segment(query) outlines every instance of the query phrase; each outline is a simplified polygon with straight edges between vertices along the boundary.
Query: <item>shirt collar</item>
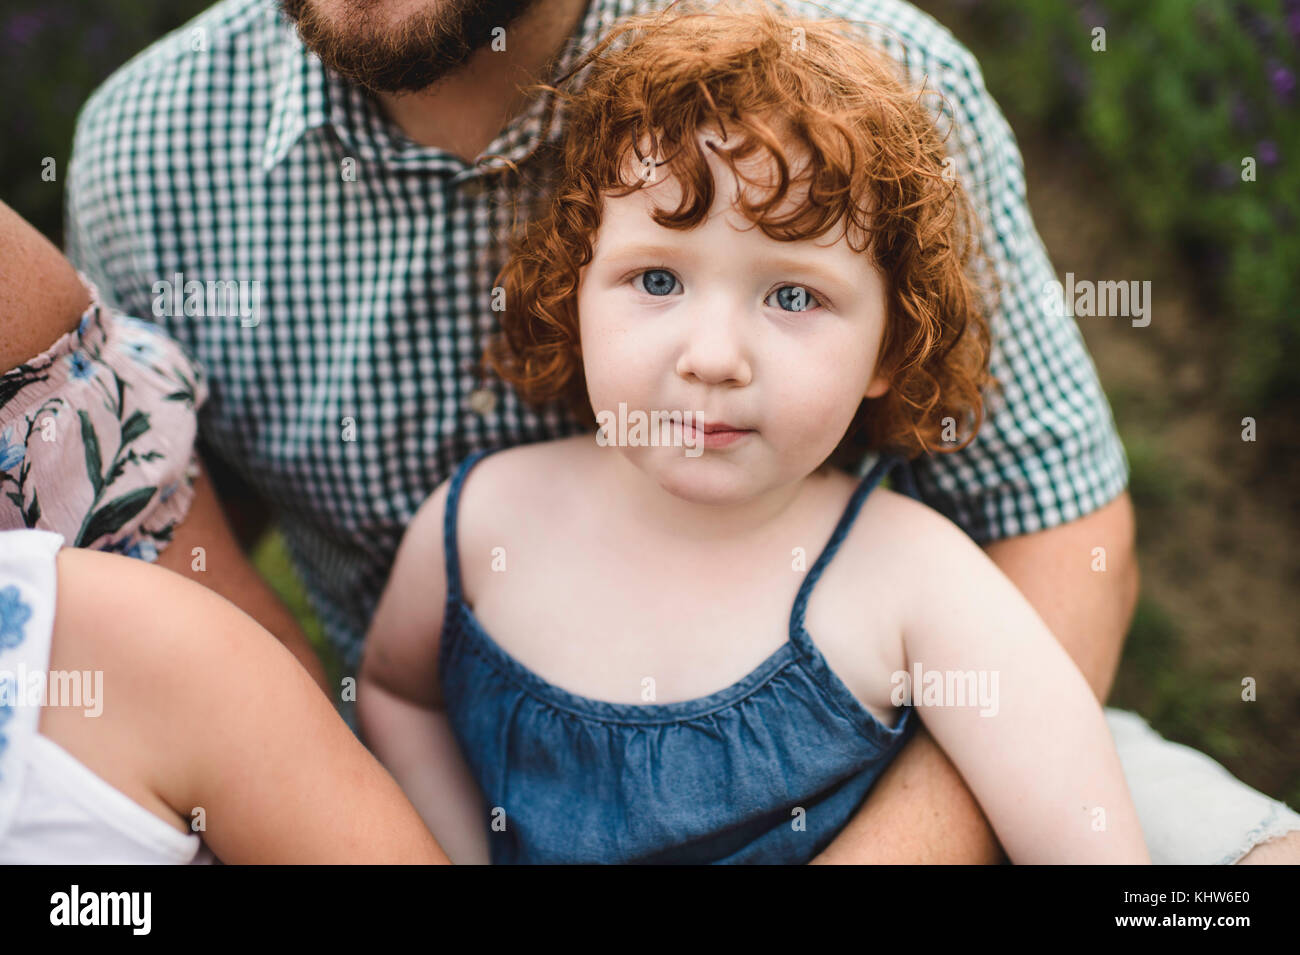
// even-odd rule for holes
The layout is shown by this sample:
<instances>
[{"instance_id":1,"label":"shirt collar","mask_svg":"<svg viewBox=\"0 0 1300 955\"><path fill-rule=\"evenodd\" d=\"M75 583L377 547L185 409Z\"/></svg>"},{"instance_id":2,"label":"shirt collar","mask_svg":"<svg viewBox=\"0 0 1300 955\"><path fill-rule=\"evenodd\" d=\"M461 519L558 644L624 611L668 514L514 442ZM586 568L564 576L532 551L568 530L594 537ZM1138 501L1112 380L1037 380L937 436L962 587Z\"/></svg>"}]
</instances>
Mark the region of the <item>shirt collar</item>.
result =
<instances>
[{"instance_id":1,"label":"shirt collar","mask_svg":"<svg viewBox=\"0 0 1300 955\"><path fill-rule=\"evenodd\" d=\"M267 173L281 162L307 131L325 125L330 121L325 67L314 54L307 50L298 37L294 26L286 21L277 10L280 56L272 94L269 125L263 149L262 168Z\"/></svg>"},{"instance_id":2,"label":"shirt collar","mask_svg":"<svg viewBox=\"0 0 1300 955\"><path fill-rule=\"evenodd\" d=\"M316 55L305 48L294 26L277 11L281 55L271 101L270 117L261 165L267 173L281 162L308 131L330 125L344 145L357 158L395 168L456 171L476 168L443 150L416 144L403 135L368 93L327 70ZM590 0L585 13L561 53L549 78L550 82L565 74L578 57L594 46L623 15L661 5L657 0ZM481 169L505 166L501 156L518 163L535 151L542 141L542 126L552 93L538 95L523 112L512 119L486 149ZM558 107L545 137L547 143L560 139L564 128Z\"/></svg>"}]
</instances>

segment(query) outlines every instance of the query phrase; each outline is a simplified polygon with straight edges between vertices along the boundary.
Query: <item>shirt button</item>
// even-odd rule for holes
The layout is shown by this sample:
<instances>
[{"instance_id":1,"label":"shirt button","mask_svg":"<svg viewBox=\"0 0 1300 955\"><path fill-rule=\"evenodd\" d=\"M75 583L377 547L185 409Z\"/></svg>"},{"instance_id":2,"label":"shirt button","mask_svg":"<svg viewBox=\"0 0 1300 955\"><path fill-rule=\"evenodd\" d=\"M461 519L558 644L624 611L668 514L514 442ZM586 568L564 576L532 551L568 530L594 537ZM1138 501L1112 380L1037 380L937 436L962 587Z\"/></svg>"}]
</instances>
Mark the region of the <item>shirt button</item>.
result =
<instances>
[{"instance_id":1,"label":"shirt button","mask_svg":"<svg viewBox=\"0 0 1300 955\"><path fill-rule=\"evenodd\" d=\"M496 403L496 395L492 390L485 388L479 388L470 393L469 404L472 410L481 416L485 416L491 413Z\"/></svg>"}]
</instances>

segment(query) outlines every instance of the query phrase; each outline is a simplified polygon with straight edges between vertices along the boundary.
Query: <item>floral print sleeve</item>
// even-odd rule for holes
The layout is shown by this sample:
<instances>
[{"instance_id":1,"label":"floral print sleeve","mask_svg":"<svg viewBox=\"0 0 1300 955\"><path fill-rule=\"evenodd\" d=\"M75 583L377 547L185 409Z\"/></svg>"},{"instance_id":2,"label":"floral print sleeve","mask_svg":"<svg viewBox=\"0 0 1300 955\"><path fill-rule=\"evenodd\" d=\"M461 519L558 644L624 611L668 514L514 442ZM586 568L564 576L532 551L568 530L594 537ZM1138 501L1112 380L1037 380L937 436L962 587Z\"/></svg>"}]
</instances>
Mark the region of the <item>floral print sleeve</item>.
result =
<instances>
[{"instance_id":1,"label":"floral print sleeve","mask_svg":"<svg viewBox=\"0 0 1300 955\"><path fill-rule=\"evenodd\" d=\"M157 326L103 307L95 287L83 276L93 298L76 329L60 337L49 349L0 376L0 529L38 528L62 533L69 545L114 552L154 562L191 506L198 463L196 452L197 413L209 394L203 368Z\"/></svg>"}]
</instances>

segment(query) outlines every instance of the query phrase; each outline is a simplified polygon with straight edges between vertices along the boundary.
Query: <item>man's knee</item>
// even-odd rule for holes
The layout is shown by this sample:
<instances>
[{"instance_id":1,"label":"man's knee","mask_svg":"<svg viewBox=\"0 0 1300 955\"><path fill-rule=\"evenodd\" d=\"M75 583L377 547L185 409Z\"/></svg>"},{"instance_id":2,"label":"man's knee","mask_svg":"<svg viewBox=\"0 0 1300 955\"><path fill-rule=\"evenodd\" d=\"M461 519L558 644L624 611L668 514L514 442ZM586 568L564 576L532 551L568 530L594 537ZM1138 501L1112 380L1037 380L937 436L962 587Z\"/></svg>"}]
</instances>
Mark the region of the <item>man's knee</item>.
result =
<instances>
[{"instance_id":1,"label":"man's knee","mask_svg":"<svg viewBox=\"0 0 1300 955\"><path fill-rule=\"evenodd\" d=\"M1280 864L1291 865L1300 864L1300 829L1280 836L1256 846L1235 864Z\"/></svg>"}]
</instances>

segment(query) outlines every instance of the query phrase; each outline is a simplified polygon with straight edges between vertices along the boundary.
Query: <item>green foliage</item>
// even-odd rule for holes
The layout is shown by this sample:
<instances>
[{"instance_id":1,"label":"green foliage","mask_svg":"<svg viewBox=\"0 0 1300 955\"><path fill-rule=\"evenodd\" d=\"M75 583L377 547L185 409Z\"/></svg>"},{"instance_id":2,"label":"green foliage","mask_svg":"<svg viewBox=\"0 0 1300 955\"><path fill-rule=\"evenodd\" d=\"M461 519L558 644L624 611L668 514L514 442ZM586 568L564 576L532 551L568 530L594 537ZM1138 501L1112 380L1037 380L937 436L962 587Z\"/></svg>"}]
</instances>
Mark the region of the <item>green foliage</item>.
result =
<instances>
[{"instance_id":1,"label":"green foliage","mask_svg":"<svg viewBox=\"0 0 1300 955\"><path fill-rule=\"evenodd\" d=\"M1154 516L1165 513L1177 503L1186 489L1186 482L1174 459L1163 450L1158 439L1130 432L1125 438L1125 448L1130 464L1130 476L1129 491L1135 505L1141 512Z\"/></svg>"},{"instance_id":2,"label":"green foliage","mask_svg":"<svg viewBox=\"0 0 1300 955\"><path fill-rule=\"evenodd\" d=\"M1223 319L1232 329L1233 352L1228 358L1233 398L1249 403L1269 404L1300 392L1300 136L1300 0L967 0L972 35L965 37L981 64L989 89L1008 112L1060 132L1080 136L1128 206L1131 224L1151 235L1167 237L1191 254L1211 281ZM1254 181L1243 181L1246 159L1254 160ZM1105 50L1094 49L1096 28L1104 29Z\"/></svg>"},{"instance_id":3,"label":"green foliage","mask_svg":"<svg viewBox=\"0 0 1300 955\"><path fill-rule=\"evenodd\" d=\"M298 621L323 663L331 684L337 686L341 677L341 665L333 649L325 640L320 622L311 609L305 588L295 573L281 531L275 529L265 535L254 549L251 558L253 565L268 582Z\"/></svg>"},{"instance_id":4,"label":"green foliage","mask_svg":"<svg viewBox=\"0 0 1300 955\"><path fill-rule=\"evenodd\" d=\"M4 182L3 200L55 242L61 245L63 192L75 121L78 111L95 88L118 67L167 32L184 23L212 4L212 0L174 0L142 3L137 0L81 0L6 0L0 20L0 112L3 116L4 144L0 149L0 182ZM54 159L54 180L43 179L47 158Z\"/></svg>"},{"instance_id":5,"label":"green foliage","mask_svg":"<svg viewBox=\"0 0 1300 955\"><path fill-rule=\"evenodd\" d=\"M1144 593L1139 599L1125 647L1123 666L1110 705L1136 709L1167 737L1210 749L1220 758L1235 756L1239 749L1236 736L1217 725L1223 722L1223 703L1216 688L1219 684L1207 674L1183 665L1170 665L1174 661L1180 661L1183 650L1176 623L1162 606Z\"/></svg>"}]
</instances>

